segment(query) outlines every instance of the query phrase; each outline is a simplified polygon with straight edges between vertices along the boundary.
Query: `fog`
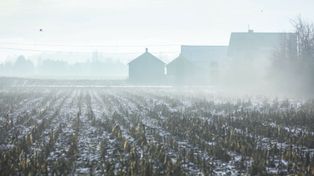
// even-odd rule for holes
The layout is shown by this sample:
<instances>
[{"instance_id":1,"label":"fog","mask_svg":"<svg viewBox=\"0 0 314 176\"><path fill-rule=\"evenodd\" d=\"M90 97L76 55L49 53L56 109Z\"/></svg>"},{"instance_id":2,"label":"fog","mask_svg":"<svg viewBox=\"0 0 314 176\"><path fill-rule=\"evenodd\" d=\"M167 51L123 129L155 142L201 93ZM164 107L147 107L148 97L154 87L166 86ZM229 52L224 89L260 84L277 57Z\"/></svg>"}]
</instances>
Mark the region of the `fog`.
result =
<instances>
[{"instance_id":1,"label":"fog","mask_svg":"<svg viewBox=\"0 0 314 176\"><path fill-rule=\"evenodd\" d=\"M313 71L312 67L313 53L306 50L313 50L312 31L313 12L311 8L314 4L309 1L298 2L289 0L284 3L269 1L255 1L241 0L234 2L226 1L207 1L203 0L191 1L186 0L182 1L175 0L169 1L160 0L156 1L133 0L121 1L103 1L93 0L88 3L82 0L65 2L45 0L34 0L26 2L16 0L12 1L0 1L1 9L0 18L3 23L0 29L0 77L48 80L53 79L64 80L116 80L130 85L145 86L208 86L232 92L252 92L264 94L272 94L305 95L312 94L311 87L313 80L312 75ZM310 32L308 36L300 35L308 31L302 31L293 21L299 17L301 21L296 24L304 24Z\"/></svg>"},{"instance_id":2,"label":"fog","mask_svg":"<svg viewBox=\"0 0 314 176\"><path fill-rule=\"evenodd\" d=\"M14 59L5 62L1 64L0 75L10 77L38 78L47 79L51 78L58 79L120 79L127 79L127 65L119 60L115 60L106 58L99 53L95 52L89 55L85 54L59 54L41 55L35 58L31 59L21 55ZM74 60L74 62L68 62L65 60Z\"/></svg>"},{"instance_id":3,"label":"fog","mask_svg":"<svg viewBox=\"0 0 314 176\"><path fill-rule=\"evenodd\" d=\"M121 176L197 175L201 176L278 175L314 175L314 0L287 0L283 1L265 0L0 0L0 175L111 175Z\"/></svg>"},{"instance_id":4,"label":"fog","mask_svg":"<svg viewBox=\"0 0 314 176\"><path fill-rule=\"evenodd\" d=\"M28 56L20 55L6 60L0 64L0 76L8 78L15 78L32 79L32 83L40 84L44 82L46 86L50 79L53 86L55 80L59 80L67 85L79 83L76 81L72 82L71 80L86 80L78 85L91 86L111 86L114 80L114 85L133 86L146 86L201 87L219 90L223 90L225 93L240 94L254 94L279 96L304 97L313 96L313 92L311 88L313 84L313 75L314 70L313 63L313 47L314 29L312 24L299 17L292 24L295 28L295 32L258 32L251 30L244 32L232 32L230 35L229 44L224 46L210 45L181 45L179 55L171 59L156 54L146 47L142 52L135 53L127 59L123 60L112 57L106 57L105 53L98 52L84 53L58 53L54 52ZM13 85L18 86L20 80ZM33 79L39 79L35 82ZM61 81L67 80L67 83Z\"/></svg>"}]
</instances>

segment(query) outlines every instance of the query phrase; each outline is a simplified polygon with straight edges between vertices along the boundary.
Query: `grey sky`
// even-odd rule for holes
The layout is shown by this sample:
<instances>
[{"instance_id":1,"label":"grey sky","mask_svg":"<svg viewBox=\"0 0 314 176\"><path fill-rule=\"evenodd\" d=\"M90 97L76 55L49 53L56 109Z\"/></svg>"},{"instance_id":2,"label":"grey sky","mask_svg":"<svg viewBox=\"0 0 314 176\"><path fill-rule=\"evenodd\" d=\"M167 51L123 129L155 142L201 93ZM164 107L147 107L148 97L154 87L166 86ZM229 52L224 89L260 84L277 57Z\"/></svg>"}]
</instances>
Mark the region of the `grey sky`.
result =
<instances>
[{"instance_id":1,"label":"grey sky","mask_svg":"<svg viewBox=\"0 0 314 176\"><path fill-rule=\"evenodd\" d=\"M1 23L0 32L0 54L1 60L8 55L19 53L31 53L24 51L16 51L2 48L18 48L38 50L50 50L93 51L97 50L102 52L115 53L127 53L131 54L141 52L145 46L150 46L150 50L158 55L162 55L166 58L175 56L179 50L179 44L207 44L224 45L228 44L230 32L235 31L246 31L249 26L256 31L292 31L290 19L300 15L307 20L314 21L314 0L288 0L282 1L274 0L171 0L0 0L0 19ZM91 47L86 45L101 45ZM114 45L121 47L108 47ZM38 31L42 28L43 32ZM81 45L79 47L72 45ZM48 45L42 46L43 43Z\"/></svg>"}]
</instances>

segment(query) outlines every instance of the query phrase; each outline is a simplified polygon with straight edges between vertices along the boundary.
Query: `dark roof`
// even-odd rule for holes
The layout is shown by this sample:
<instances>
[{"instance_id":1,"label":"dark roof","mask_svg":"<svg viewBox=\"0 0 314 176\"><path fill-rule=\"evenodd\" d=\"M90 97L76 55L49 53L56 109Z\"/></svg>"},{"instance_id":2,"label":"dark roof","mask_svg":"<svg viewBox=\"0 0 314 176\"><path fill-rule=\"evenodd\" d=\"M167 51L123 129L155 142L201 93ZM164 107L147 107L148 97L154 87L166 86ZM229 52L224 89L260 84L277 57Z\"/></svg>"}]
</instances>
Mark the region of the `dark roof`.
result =
<instances>
[{"instance_id":1,"label":"dark roof","mask_svg":"<svg viewBox=\"0 0 314 176\"><path fill-rule=\"evenodd\" d=\"M191 62L195 64L202 64L207 63L216 62L227 55L227 46L204 46L182 45L181 48L181 55L183 56Z\"/></svg>"},{"instance_id":2,"label":"dark roof","mask_svg":"<svg viewBox=\"0 0 314 176\"><path fill-rule=\"evenodd\" d=\"M292 42L296 42L296 35L295 33L263 32L256 32L250 31L248 32L235 32L231 33L230 41L229 42L228 55L231 56L238 55L242 53L240 52L246 52L246 53L250 51L259 52L259 54L269 54L280 47L283 43L287 41Z\"/></svg>"},{"instance_id":3,"label":"dark roof","mask_svg":"<svg viewBox=\"0 0 314 176\"><path fill-rule=\"evenodd\" d=\"M165 65L165 63L155 56L146 50L144 53L134 59L127 64L137 63L136 62L146 61L150 60L159 62L161 64Z\"/></svg>"}]
</instances>

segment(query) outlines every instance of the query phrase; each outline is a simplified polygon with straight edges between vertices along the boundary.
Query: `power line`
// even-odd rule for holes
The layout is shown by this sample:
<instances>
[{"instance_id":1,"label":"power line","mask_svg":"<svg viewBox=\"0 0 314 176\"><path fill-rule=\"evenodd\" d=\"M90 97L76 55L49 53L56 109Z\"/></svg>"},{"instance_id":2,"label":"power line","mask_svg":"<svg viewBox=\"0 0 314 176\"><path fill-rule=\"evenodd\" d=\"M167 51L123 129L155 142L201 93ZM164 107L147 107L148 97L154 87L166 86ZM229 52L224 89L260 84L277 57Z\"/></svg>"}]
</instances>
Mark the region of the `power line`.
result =
<instances>
[{"instance_id":1,"label":"power line","mask_svg":"<svg viewBox=\"0 0 314 176\"><path fill-rule=\"evenodd\" d=\"M71 53L69 52L73 52L75 51L68 51L54 50L49 50L33 49L18 48L12 47L0 47L0 49L5 50L10 50L23 51L38 52L67 52ZM80 51L76 51L75 52L80 53L86 53L88 52ZM88 53L90 53L89 51Z\"/></svg>"},{"instance_id":2,"label":"power line","mask_svg":"<svg viewBox=\"0 0 314 176\"><path fill-rule=\"evenodd\" d=\"M107 44L109 45L101 44L69 44L51 43L35 43L11 42L0 42L0 44L9 45L16 45L33 46L56 46L73 47L114 47L118 48L129 47L164 47L175 46L179 46L182 44L150 44L144 45L146 44L136 45L121 45Z\"/></svg>"},{"instance_id":3,"label":"power line","mask_svg":"<svg viewBox=\"0 0 314 176\"><path fill-rule=\"evenodd\" d=\"M1 50L10 50L21 51L38 52L47 52L64 53L91 53L95 51L74 51L58 50L50 50L34 49L17 48L15 47L0 47ZM129 54L139 54L139 52L105 52L97 51L97 52L105 54L109 54L114 55L114 54L118 55ZM170 51L166 51L168 52L157 52L155 53L164 54L173 54L178 52Z\"/></svg>"}]
</instances>

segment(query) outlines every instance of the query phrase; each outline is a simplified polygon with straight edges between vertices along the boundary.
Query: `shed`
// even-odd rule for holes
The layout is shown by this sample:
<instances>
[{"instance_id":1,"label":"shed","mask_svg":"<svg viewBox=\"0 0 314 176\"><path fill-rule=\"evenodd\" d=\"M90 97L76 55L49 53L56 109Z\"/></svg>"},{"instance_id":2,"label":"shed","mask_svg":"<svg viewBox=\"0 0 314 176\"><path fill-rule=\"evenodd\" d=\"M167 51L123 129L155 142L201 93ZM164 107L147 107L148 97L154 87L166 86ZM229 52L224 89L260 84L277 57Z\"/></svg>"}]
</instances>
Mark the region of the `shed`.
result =
<instances>
[{"instance_id":1,"label":"shed","mask_svg":"<svg viewBox=\"0 0 314 176\"><path fill-rule=\"evenodd\" d=\"M181 51L180 56L175 59L167 65L167 75L171 81L176 81L183 82L191 84L208 84L213 83L213 81L217 75L218 66L221 61L226 57L227 51L227 46L201 46L185 45L181 45Z\"/></svg>"},{"instance_id":2,"label":"shed","mask_svg":"<svg viewBox=\"0 0 314 176\"><path fill-rule=\"evenodd\" d=\"M147 48L146 48L145 52L130 62L129 63L129 81L133 83L150 84L156 84L161 83L164 81L165 75L165 63L155 56L149 52Z\"/></svg>"},{"instance_id":3,"label":"shed","mask_svg":"<svg viewBox=\"0 0 314 176\"><path fill-rule=\"evenodd\" d=\"M169 63L167 65L167 76L170 82L176 83L180 83L180 84L184 83L188 83L192 81L195 69L195 65L183 56L181 55L178 56L178 57Z\"/></svg>"}]
</instances>

